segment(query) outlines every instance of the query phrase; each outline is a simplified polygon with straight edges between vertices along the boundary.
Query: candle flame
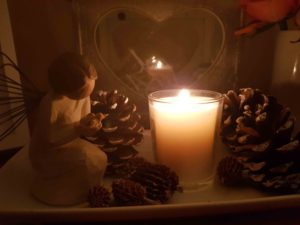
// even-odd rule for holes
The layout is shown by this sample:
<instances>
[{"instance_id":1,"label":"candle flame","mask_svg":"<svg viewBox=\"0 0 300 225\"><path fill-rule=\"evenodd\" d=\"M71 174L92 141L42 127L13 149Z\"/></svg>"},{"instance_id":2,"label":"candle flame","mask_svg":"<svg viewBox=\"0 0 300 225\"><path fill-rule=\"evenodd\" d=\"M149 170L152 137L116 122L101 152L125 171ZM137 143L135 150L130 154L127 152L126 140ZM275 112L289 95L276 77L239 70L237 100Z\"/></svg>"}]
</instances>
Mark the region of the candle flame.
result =
<instances>
[{"instance_id":1,"label":"candle flame","mask_svg":"<svg viewBox=\"0 0 300 225\"><path fill-rule=\"evenodd\" d=\"M188 99L190 96L190 92L188 90L184 89L180 90L180 92L178 93L178 97L183 100L184 99Z\"/></svg>"},{"instance_id":2,"label":"candle flame","mask_svg":"<svg viewBox=\"0 0 300 225\"><path fill-rule=\"evenodd\" d=\"M178 103L179 107L184 107L182 108L188 107L188 106L192 99L190 97L190 91L185 89L183 89L179 91L177 98L177 105Z\"/></svg>"}]
</instances>

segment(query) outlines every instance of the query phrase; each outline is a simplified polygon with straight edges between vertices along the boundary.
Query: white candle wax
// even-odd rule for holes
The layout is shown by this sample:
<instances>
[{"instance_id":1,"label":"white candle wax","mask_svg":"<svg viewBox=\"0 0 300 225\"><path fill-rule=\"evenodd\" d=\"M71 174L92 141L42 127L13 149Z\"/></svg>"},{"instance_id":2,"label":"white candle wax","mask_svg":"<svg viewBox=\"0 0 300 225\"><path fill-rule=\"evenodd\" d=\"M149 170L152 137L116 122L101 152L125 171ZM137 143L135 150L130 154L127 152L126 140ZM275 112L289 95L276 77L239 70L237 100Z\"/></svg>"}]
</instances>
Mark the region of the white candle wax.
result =
<instances>
[{"instance_id":1,"label":"white candle wax","mask_svg":"<svg viewBox=\"0 0 300 225\"><path fill-rule=\"evenodd\" d=\"M156 156L158 161L169 166L177 172L182 182L188 183L207 178L212 175L214 138L215 136L219 107L219 102L209 97L191 96L184 94L182 96L166 97L150 103L150 108L151 124L154 137L154 143L156 151Z\"/></svg>"}]
</instances>

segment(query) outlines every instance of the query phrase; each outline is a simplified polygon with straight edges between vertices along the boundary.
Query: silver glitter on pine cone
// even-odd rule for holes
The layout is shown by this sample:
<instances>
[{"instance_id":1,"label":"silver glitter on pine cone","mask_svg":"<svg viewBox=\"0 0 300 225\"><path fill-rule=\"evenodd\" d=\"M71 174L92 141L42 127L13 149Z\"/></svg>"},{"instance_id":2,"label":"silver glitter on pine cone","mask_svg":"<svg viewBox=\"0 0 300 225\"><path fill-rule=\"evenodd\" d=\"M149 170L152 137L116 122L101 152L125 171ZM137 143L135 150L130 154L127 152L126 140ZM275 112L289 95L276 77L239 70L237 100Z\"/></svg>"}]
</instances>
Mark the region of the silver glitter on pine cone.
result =
<instances>
[{"instance_id":1,"label":"silver glitter on pine cone","mask_svg":"<svg viewBox=\"0 0 300 225\"><path fill-rule=\"evenodd\" d=\"M130 99L116 90L108 92L100 91L98 93L92 102L92 113L102 113L105 117L102 121L102 127L95 137L88 139L99 146L108 155L109 165L107 171L110 174L114 174L122 165L126 161L137 154L137 151L131 146L133 146L141 142L143 138L143 128L140 121L141 117L137 110L136 105L129 100Z\"/></svg>"}]
</instances>

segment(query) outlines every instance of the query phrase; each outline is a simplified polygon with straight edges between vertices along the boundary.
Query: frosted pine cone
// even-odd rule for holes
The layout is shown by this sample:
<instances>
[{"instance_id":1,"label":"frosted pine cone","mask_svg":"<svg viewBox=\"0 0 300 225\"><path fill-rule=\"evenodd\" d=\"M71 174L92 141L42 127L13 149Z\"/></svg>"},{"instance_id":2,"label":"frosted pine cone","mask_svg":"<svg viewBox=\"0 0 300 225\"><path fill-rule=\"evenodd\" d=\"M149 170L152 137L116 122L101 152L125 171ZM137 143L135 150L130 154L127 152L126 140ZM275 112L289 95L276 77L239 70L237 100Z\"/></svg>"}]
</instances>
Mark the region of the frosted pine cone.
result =
<instances>
[{"instance_id":1,"label":"frosted pine cone","mask_svg":"<svg viewBox=\"0 0 300 225\"><path fill-rule=\"evenodd\" d=\"M224 98L224 105L221 130L221 135L224 143L228 145L232 149L233 153L237 152L239 153L243 152L247 153L264 152L268 150L271 144L281 145L289 142L295 121L295 118L291 116L291 113L289 109L279 104L275 98L264 94L259 89L245 88L241 88L237 93L233 91L228 91ZM266 144L263 146L257 146L264 143ZM272 142L268 146L268 141Z\"/></svg>"},{"instance_id":2,"label":"frosted pine cone","mask_svg":"<svg viewBox=\"0 0 300 225\"><path fill-rule=\"evenodd\" d=\"M230 147L231 151L243 166L244 178L258 186L264 189L279 192L297 192L300 187L299 183L300 165L300 147L299 142L300 134L293 138L291 136L294 127L295 119L291 114L289 108L282 106L274 97L266 95L257 89L247 88L243 88L236 92L230 91L225 95L224 104L221 135L224 143Z\"/></svg>"},{"instance_id":3,"label":"frosted pine cone","mask_svg":"<svg viewBox=\"0 0 300 225\"><path fill-rule=\"evenodd\" d=\"M126 96L121 94L116 90L109 92L99 91L92 103L92 113L101 113L106 116L102 121L102 127L95 137L88 139L98 145L101 149L107 153L109 161L109 166L107 170L108 174L115 174L115 170L118 170L120 166L132 157L134 157L137 153L133 146L141 142L143 137L143 128L140 121L142 116L137 112L136 107Z\"/></svg>"},{"instance_id":4,"label":"frosted pine cone","mask_svg":"<svg viewBox=\"0 0 300 225\"><path fill-rule=\"evenodd\" d=\"M248 170L248 177L250 181L264 189L273 191L278 192L287 193L291 193L298 192L300 189L300 143L298 139L293 139L288 143L282 146L271 149L269 154L264 157L255 159L255 160L250 159L246 159L243 163L244 167Z\"/></svg>"},{"instance_id":5,"label":"frosted pine cone","mask_svg":"<svg viewBox=\"0 0 300 225\"><path fill-rule=\"evenodd\" d=\"M141 184L146 188L147 194L147 198L163 203L169 200L172 196L174 192L178 189L178 185L179 181L177 174L167 167L163 165L149 163L138 168L129 178L130 179Z\"/></svg>"},{"instance_id":6,"label":"frosted pine cone","mask_svg":"<svg viewBox=\"0 0 300 225\"><path fill-rule=\"evenodd\" d=\"M136 182L126 179L119 179L112 182L112 190L115 201L117 204L125 206L144 205L146 202L146 189L140 184Z\"/></svg>"},{"instance_id":7,"label":"frosted pine cone","mask_svg":"<svg viewBox=\"0 0 300 225\"><path fill-rule=\"evenodd\" d=\"M135 104L131 103L127 96L117 93L119 91L115 90L111 92L106 92L100 91L98 95L92 105L92 112L97 113L102 113L106 115L106 118L102 122L103 126L101 131L98 135L98 138L103 141L101 143L104 150L107 148L114 147L119 145L128 146L134 145L138 143L142 140L142 136L143 128L140 122L141 117L139 113L136 112L136 108Z\"/></svg>"},{"instance_id":8,"label":"frosted pine cone","mask_svg":"<svg viewBox=\"0 0 300 225\"><path fill-rule=\"evenodd\" d=\"M95 186L90 189L88 194L87 199L91 207L109 207L111 200L111 194L109 191L109 190L102 186Z\"/></svg>"}]
</instances>

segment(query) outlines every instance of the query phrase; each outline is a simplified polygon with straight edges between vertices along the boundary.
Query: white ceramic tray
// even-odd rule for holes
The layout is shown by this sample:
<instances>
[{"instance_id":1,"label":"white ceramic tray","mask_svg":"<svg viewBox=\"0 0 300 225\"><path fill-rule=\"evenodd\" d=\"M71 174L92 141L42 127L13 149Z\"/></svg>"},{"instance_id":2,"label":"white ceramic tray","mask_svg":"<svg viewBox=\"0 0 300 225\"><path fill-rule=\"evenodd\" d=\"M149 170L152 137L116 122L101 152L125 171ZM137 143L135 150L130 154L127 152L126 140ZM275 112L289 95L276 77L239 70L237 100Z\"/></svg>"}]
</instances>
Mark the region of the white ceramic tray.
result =
<instances>
[{"instance_id":1,"label":"white ceramic tray","mask_svg":"<svg viewBox=\"0 0 300 225\"><path fill-rule=\"evenodd\" d=\"M43 204L33 199L29 192L29 187L32 175L32 171L28 157L28 148L26 146L19 152L0 169L0 221L6 220L33 221L98 221L133 220L144 219L184 217L231 213L251 211L259 211L269 209L273 209L300 206L300 195L295 195L275 196L266 194L250 188L228 188L221 186L216 182L207 189L195 191L189 191L175 194L170 203L162 205L148 206L117 207L103 208L89 208L83 205L68 207L54 207ZM138 148L140 154L146 157L151 157L151 147L150 134L146 130L144 141ZM220 144L217 150L219 159L221 157L223 148Z\"/></svg>"}]
</instances>

